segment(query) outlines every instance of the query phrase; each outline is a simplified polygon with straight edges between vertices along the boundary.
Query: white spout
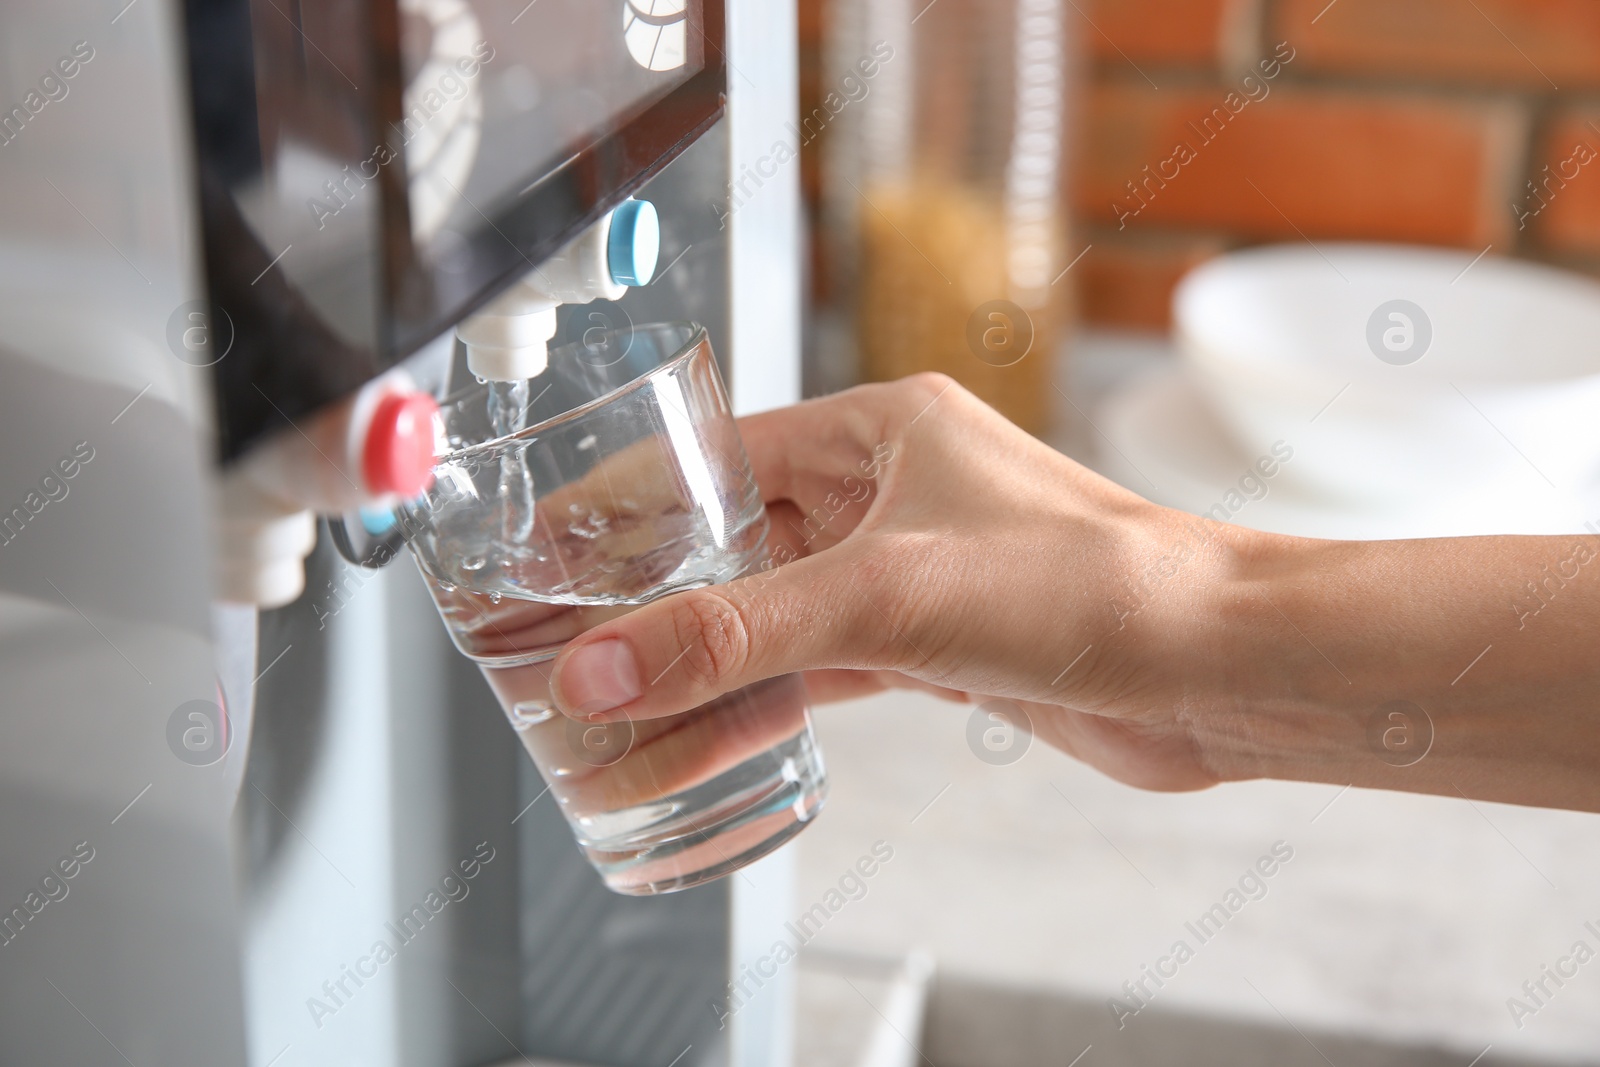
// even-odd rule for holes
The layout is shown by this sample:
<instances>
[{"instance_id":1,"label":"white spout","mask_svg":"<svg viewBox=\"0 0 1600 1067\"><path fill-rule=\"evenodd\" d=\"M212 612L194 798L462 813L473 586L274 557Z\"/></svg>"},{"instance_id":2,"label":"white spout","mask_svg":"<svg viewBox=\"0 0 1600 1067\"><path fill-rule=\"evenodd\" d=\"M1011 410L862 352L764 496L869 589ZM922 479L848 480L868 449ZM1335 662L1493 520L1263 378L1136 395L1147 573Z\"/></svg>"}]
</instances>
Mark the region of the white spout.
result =
<instances>
[{"instance_id":1,"label":"white spout","mask_svg":"<svg viewBox=\"0 0 1600 1067\"><path fill-rule=\"evenodd\" d=\"M629 199L458 327L457 335L467 347L469 371L481 378L497 381L521 381L541 374L548 366L548 341L557 332L556 309L561 304L620 299L629 286L646 284L653 278L659 252L659 220L653 204Z\"/></svg>"}]
</instances>

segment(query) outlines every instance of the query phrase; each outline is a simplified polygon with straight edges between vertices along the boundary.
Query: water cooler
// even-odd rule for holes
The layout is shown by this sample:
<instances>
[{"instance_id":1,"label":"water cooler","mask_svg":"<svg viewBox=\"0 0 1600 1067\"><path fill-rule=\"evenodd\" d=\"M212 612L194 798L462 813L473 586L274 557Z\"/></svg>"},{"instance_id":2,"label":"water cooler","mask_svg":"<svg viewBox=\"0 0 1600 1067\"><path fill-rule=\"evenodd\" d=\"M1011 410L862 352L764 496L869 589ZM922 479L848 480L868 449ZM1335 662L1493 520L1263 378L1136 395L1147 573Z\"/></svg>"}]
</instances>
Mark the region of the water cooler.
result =
<instances>
[{"instance_id":1,"label":"water cooler","mask_svg":"<svg viewBox=\"0 0 1600 1067\"><path fill-rule=\"evenodd\" d=\"M406 489L430 397L467 364L458 328L492 313L506 290L583 246L609 253L617 277L554 308L552 343L662 318L706 324L741 412L793 401L799 384L798 170L781 173L733 207L729 179L781 137L797 106L793 9L737 0L66 0L0 14L0 497L0 1064L459 1067L513 1063L618 1067L783 1066L793 1044L792 976L778 974L730 1015L728 989L792 917L786 852L714 885L652 900L610 895L587 865L477 671L451 648L413 565L387 525L386 504ZM660 247L649 277L624 277L638 209L653 205Z\"/></svg>"}]
</instances>

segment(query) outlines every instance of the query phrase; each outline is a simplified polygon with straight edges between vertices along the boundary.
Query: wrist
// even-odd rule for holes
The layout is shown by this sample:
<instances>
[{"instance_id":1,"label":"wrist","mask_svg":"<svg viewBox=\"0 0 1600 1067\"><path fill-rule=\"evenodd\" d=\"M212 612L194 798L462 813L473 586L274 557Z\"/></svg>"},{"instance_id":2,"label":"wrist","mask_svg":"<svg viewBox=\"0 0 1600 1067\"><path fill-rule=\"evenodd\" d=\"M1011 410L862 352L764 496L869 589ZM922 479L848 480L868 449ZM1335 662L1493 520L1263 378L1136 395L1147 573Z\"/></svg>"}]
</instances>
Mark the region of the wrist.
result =
<instances>
[{"instance_id":1,"label":"wrist","mask_svg":"<svg viewBox=\"0 0 1600 1067\"><path fill-rule=\"evenodd\" d=\"M1175 601L1184 618L1168 632L1185 635L1179 642L1163 641L1157 645L1162 667L1202 764L1219 781L1265 778L1348 783L1356 779L1372 757L1364 742L1366 705L1378 705L1343 661L1359 638L1339 616L1337 591L1307 571L1306 556L1319 543L1192 518L1187 520L1206 545L1202 574Z\"/></svg>"},{"instance_id":2,"label":"wrist","mask_svg":"<svg viewBox=\"0 0 1600 1067\"><path fill-rule=\"evenodd\" d=\"M1595 810L1600 798L1593 770L1600 762L1600 743L1583 702L1566 699L1571 692L1592 692L1595 674L1576 604L1569 630L1524 641L1495 574L1509 545L1488 539L1457 541L1452 565L1437 542L1328 542L1232 530L1219 536L1218 566L1200 587L1183 700L1198 758L1218 781L1266 778L1374 787ZM1532 694L1542 710L1538 729L1511 728Z\"/></svg>"},{"instance_id":3,"label":"wrist","mask_svg":"<svg viewBox=\"0 0 1600 1067\"><path fill-rule=\"evenodd\" d=\"M1260 533L1168 512L1159 517L1164 539L1177 530L1202 550L1128 625L1124 648L1136 657L1141 692L1132 714L1164 712L1182 726L1195 760L1212 781L1264 778L1334 783L1600 811L1600 733L1592 708L1600 670L1592 651L1600 626L1600 599L1570 579L1548 598L1537 630L1518 606L1519 579L1571 549L1555 538L1472 538L1378 542L1333 542Z\"/></svg>"}]
</instances>

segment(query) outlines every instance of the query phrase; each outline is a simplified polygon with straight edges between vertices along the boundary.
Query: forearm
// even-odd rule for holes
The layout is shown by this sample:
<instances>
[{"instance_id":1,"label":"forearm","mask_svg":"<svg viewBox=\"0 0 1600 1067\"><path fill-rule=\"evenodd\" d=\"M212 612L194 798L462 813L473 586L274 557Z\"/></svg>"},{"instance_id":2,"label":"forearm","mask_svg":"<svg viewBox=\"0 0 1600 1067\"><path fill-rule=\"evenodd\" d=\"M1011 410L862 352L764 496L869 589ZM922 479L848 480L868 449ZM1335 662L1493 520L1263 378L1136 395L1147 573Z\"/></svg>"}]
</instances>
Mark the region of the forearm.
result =
<instances>
[{"instance_id":1,"label":"forearm","mask_svg":"<svg viewBox=\"0 0 1600 1067\"><path fill-rule=\"evenodd\" d=\"M1211 769L1222 779L1269 777L1342 783L1600 811L1600 539L1588 536L1475 538L1339 543L1247 534L1232 538L1216 579L1208 583L1182 685L1184 712Z\"/></svg>"},{"instance_id":2,"label":"forearm","mask_svg":"<svg viewBox=\"0 0 1600 1067\"><path fill-rule=\"evenodd\" d=\"M1025 434L945 378L922 376L896 384L869 386L744 420L747 449L787 558L757 579L682 593L633 610L573 638L553 664L552 694L564 713L638 720L677 715L766 678L797 671L852 673L850 693L891 680L971 700L1015 702L1040 738L1128 783L1154 789L1195 789L1223 781L1267 776L1600 810L1600 535L1334 544L1261 534L1159 507L1093 474Z\"/></svg>"}]
</instances>

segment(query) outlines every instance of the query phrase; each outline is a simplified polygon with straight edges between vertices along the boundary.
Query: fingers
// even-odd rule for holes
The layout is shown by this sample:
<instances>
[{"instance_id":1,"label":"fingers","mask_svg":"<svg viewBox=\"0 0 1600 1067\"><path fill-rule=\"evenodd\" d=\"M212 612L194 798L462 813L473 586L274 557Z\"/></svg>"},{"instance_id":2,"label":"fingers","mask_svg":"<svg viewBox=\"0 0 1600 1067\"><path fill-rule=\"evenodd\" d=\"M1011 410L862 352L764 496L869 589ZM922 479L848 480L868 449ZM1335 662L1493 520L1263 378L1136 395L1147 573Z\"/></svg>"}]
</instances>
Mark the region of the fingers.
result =
<instances>
[{"instance_id":1,"label":"fingers","mask_svg":"<svg viewBox=\"0 0 1600 1067\"><path fill-rule=\"evenodd\" d=\"M922 390L913 384L870 385L740 420L740 428L755 478L770 509L776 542L791 542L807 554L837 544L859 524L870 508L879 475L896 452L897 426L906 422L906 412Z\"/></svg>"},{"instance_id":2,"label":"fingers","mask_svg":"<svg viewBox=\"0 0 1600 1067\"><path fill-rule=\"evenodd\" d=\"M885 668L903 667L904 647L896 648L896 629L868 598L864 548L845 546L731 583L683 593L645 606L574 639L553 662L552 690L559 708L569 715L589 720L640 719L681 713L754 682L792 672L820 667Z\"/></svg>"},{"instance_id":3,"label":"fingers","mask_svg":"<svg viewBox=\"0 0 1600 1067\"><path fill-rule=\"evenodd\" d=\"M573 640L554 662L553 686L558 706L570 716L639 719L681 713L752 682L790 672L818 668L899 669L922 665L923 659L895 619L919 601L916 577L926 560L916 552L902 552L893 544L850 538L872 506L876 480L897 460L907 432L921 415L954 386L947 378L928 374L890 385L871 386L742 420L741 428L764 497L775 502L773 543L795 562L726 585L683 593L649 605Z\"/></svg>"},{"instance_id":4,"label":"fingers","mask_svg":"<svg viewBox=\"0 0 1600 1067\"><path fill-rule=\"evenodd\" d=\"M730 496L738 497L754 485L769 506L772 547L787 549L787 557L811 554L838 543L854 529L869 510L877 479L893 450L885 430L924 392L908 382L889 386L875 385L739 420L744 443L730 432L722 439L703 438L716 483ZM672 474L678 461L668 435L655 432L600 460L572 482L548 485L543 474L536 475L535 535L560 557L573 553L626 557L649 548L630 543L655 536L654 519L661 514L694 508L693 494ZM747 454L751 473L744 471Z\"/></svg>"},{"instance_id":5,"label":"fingers","mask_svg":"<svg viewBox=\"0 0 1600 1067\"><path fill-rule=\"evenodd\" d=\"M1065 707L1045 706L1046 713L1034 717L1033 724L1041 739L1123 783L1142 789L1161 791L1189 791L1210 788L1220 780L1195 758L1194 742L1187 732L1174 730L1164 724L1142 724L1114 716L1084 712Z\"/></svg>"},{"instance_id":6,"label":"fingers","mask_svg":"<svg viewBox=\"0 0 1600 1067\"><path fill-rule=\"evenodd\" d=\"M810 499L819 487L837 480L870 454L872 445L880 435L881 416L874 416L861 404L860 389L848 391L739 419L739 428L753 471L767 501Z\"/></svg>"},{"instance_id":7,"label":"fingers","mask_svg":"<svg viewBox=\"0 0 1600 1067\"><path fill-rule=\"evenodd\" d=\"M526 748L564 806L588 815L657 801L701 784L795 736L805 728L805 688L798 678L782 679L745 689L683 715L631 722L625 719L604 724L582 722L563 716L549 717L549 683L540 665L484 671Z\"/></svg>"}]
</instances>

